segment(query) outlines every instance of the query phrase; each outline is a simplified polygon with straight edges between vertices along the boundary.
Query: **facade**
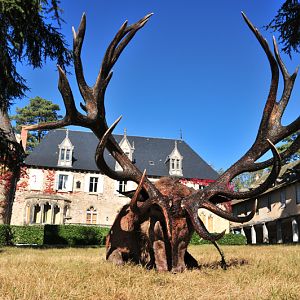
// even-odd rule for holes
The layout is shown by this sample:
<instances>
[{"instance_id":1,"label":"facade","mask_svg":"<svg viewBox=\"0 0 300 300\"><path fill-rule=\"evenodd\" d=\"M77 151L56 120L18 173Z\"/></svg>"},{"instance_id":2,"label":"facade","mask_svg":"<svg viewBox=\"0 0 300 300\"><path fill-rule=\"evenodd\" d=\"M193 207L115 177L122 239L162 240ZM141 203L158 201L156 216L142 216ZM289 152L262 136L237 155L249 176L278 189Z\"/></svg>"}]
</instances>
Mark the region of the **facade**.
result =
<instances>
[{"instance_id":1,"label":"facade","mask_svg":"<svg viewBox=\"0 0 300 300\"><path fill-rule=\"evenodd\" d=\"M116 181L102 174L98 169L94 160L95 150L99 140L90 132L73 131L59 129L51 131L26 159L22 171L21 178L18 184L14 203L11 223L16 225L33 224L96 224L104 226L112 225L116 215L129 200L119 192L134 190L136 186L135 182ZM114 135L124 152L140 170L146 169L149 179L154 181L164 176L176 176L181 178L184 183L197 189L203 188L218 177L217 173L182 140L177 140L129 136L124 131L124 135ZM114 160L109 153L105 153L105 159L110 168L117 170L122 169ZM218 221L211 221L211 212L207 213L207 223L212 231L216 231L220 226ZM230 228L227 220L219 231Z\"/></svg>"},{"instance_id":2,"label":"facade","mask_svg":"<svg viewBox=\"0 0 300 300\"><path fill-rule=\"evenodd\" d=\"M231 230L234 232L240 232L246 235L248 244L273 243L299 243L300 217L300 161L296 161L283 166L279 176L274 186L268 190L257 199L257 206L256 213L252 220L243 224L231 223ZM232 207L234 215L244 215L250 212L254 198L242 201L235 201L232 203ZM257 184L265 179L266 175L261 178Z\"/></svg>"}]
</instances>

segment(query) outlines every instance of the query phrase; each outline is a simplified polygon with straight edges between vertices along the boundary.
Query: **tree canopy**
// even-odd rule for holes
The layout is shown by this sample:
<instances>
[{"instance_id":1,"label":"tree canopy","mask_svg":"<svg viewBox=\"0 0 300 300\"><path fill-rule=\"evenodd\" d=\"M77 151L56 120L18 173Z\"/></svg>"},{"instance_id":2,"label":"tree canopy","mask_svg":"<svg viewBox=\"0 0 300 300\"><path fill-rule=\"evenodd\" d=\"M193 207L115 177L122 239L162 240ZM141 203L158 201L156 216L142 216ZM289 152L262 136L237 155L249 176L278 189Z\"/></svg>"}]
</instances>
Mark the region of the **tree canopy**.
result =
<instances>
[{"instance_id":1,"label":"tree canopy","mask_svg":"<svg viewBox=\"0 0 300 300\"><path fill-rule=\"evenodd\" d=\"M296 139L299 136L300 132L298 131L288 137L282 141L284 143L278 147L279 152L282 152L286 150ZM295 160L299 160L300 158L300 148L299 150L289 157L284 163L288 163Z\"/></svg>"},{"instance_id":2,"label":"tree canopy","mask_svg":"<svg viewBox=\"0 0 300 300\"><path fill-rule=\"evenodd\" d=\"M15 132L20 134L22 125L31 125L40 123L44 122L48 122L57 121L63 117L57 113L60 109L59 105L55 104L51 101L42 98L37 96L37 97L30 99L30 104L22 108L16 108L16 115L12 116L11 115L11 119L16 121ZM27 150L30 151L38 144L47 132L46 130L40 130L38 131L32 132L28 135L27 146Z\"/></svg>"},{"instance_id":3,"label":"tree canopy","mask_svg":"<svg viewBox=\"0 0 300 300\"><path fill-rule=\"evenodd\" d=\"M282 51L289 55L291 57L291 52L300 52L300 1L296 0L286 0L277 12L276 16L272 20L266 27L266 29L279 32L279 41L282 45Z\"/></svg>"},{"instance_id":4,"label":"tree canopy","mask_svg":"<svg viewBox=\"0 0 300 300\"><path fill-rule=\"evenodd\" d=\"M71 55L64 37L58 30L61 24L62 20L60 16L61 11L59 7L60 0L0 0L0 99L0 109L7 109L12 103L14 99L23 97L28 89L25 79L18 72L16 62L24 62L34 68L40 68L47 59L56 60L59 65L63 68L70 64L71 59ZM55 28L54 23L58 24Z\"/></svg>"}]
</instances>

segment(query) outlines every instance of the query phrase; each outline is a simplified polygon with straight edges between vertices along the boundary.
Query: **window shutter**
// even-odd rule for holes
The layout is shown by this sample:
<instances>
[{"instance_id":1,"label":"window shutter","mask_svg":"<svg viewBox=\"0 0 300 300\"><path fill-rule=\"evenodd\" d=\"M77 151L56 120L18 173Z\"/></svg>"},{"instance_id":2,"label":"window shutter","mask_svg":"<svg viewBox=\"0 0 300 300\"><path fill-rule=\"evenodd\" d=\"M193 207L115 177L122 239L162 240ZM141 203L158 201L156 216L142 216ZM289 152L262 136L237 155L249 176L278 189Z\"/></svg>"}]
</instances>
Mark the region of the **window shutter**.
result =
<instances>
[{"instance_id":1,"label":"window shutter","mask_svg":"<svg viewBox=\"0 0 300 300\"><path fill-rule=\"evenodd\" d=\"M104 183L104 177L103 175L99 175L97 190L98 193L103 193Z\"/></svg>"},{"instance_id":2,"label":"window shutter","mask_svg":"<svg viewBox=\"0 0 300 300\"><path fill-rule=\"evenodd\" d=\"M88 193L89 191L90 176L90 174L86 174L84 180L84 192Z\"/></svg>"},{"instance_id":3,"label":"window shutter","mask_svg":"<svg viewBox=\"0 0 300 300\"><path fill-rule=\"evenodd\" d=\"M59 173L56 173L55 178L55 189L58 190L59 178Z\"/></svg>"},{"instance_id":4,"label":"window shutter","mask_svg":"<svg viewBox=\"0 0 300 300\"><path fill-rule=\"evenodd\" d=\"M68 191L72 191L73 189L73 176L72 174L68 174L68 176L66 186L66 190Z\"/></svg>"}]
</instances>

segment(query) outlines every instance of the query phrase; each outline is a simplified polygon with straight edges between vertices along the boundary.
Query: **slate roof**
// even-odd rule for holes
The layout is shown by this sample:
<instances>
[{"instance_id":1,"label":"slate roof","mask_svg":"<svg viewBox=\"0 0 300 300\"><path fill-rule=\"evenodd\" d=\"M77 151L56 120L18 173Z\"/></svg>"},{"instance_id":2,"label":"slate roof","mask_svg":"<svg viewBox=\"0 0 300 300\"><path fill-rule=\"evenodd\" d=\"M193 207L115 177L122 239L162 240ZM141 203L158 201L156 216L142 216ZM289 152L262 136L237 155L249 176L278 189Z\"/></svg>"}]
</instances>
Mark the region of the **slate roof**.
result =
<instances>
[{"instance_id":1,"label":"slate roof","mask_svg":"<svg viewBox=\"0 0 300 300\"><path fill-rule=\"evenodd\" d=\"M169 176L169 165L165 163L167 158L171 153L175 145L175 140L171 139L157 138L151 138L135 136L126 136L131 145L134 143L134 149L133 158L137 167L141 170L147 169L147 174L151 176ZM92 132L75 131L69 130L68 136L74 147L73 156L73 166L67 169L94 171L99 171L94 160L95 150L99 141ZM66 129L57 129L49 132L42 141L25 160L25 163L30 166L57 168L67 168L65 167L57 167L59 149L58 146L63 141L66 136ZM211 167L187 144L182 140L177 140L177 146L179 151L183 157L183 178L215 179L218 177L218 173ZM116 163L109 153L105 153L105 158L108 165L114 169ZM114 135L115 139L120 142L124 135Z\"/></svg>"}]
</instances>

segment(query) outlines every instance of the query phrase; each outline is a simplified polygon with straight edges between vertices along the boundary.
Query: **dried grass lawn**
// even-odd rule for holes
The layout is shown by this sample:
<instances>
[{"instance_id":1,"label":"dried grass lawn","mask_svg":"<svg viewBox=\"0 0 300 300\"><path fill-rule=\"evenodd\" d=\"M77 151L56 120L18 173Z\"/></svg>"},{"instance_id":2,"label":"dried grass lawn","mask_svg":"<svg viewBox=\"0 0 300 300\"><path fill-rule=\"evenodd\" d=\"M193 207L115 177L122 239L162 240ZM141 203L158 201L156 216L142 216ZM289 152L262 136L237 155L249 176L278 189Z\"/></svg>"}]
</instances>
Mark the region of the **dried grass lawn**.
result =
<instances>
[{"instance_id":1,"label":"dried grass lawn","mask_svg":"<svg viewBox=\"0 0 300 300\"><path fill-rule=\"evenodd\" d=\"M186 271L180 274L158 273L154 270L148 271L139 266L129 265L122 267L117 267L105 261L103 248L72 248L56 249L0 248L0 299L40 299L117 299L124 300L151 299L180 300L192 299L300 299L300 245L280 246L223 246L226 258L231 265L226 272L216 266L219 257L216 250L209 245L191 247L190 251L202 265L201 270Z\"/></svg>"}]
</instances>

